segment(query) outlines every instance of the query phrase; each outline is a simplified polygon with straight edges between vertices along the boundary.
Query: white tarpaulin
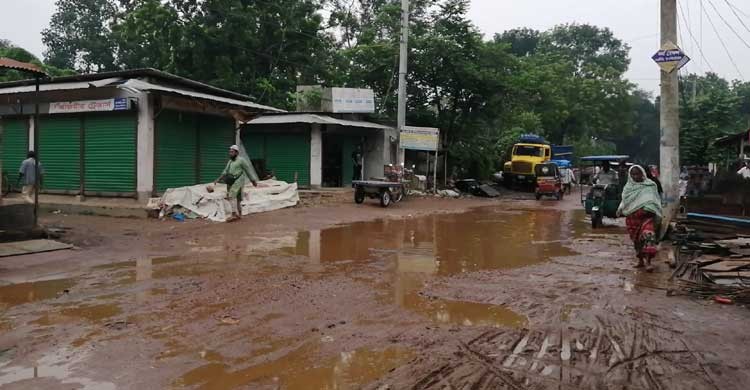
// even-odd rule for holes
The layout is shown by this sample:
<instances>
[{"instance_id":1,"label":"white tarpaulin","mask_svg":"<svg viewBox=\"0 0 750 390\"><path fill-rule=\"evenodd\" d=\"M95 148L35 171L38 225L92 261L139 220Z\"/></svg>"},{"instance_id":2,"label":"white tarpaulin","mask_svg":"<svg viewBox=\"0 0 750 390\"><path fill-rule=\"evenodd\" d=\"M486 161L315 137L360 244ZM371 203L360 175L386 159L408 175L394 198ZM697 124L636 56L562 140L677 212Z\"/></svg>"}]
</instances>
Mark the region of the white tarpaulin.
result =
<instances>
[{"instance_id":1,"label":"white tarpaulin","mask_svg":"<svg viewBox=\"0 0 750 390\"><path fill-rule=\"evenodd\" d=\"M194 186L168 189L161 198L154 198L149 203L149 208L171 208L179 206L196 214L200 217L209 219L218 222L225 222L231 214L231 208L230 201L226 199L227 190L225 184L217 184L214 188L214 192L209 193L207 189L208 183ZM243 188L242 215L270 211L294 206L299 202L299 197L296 183L289 183L273 180L266 180L258 183L258 187L253 187L250 182Z\"/></svg>"}]
</instances>

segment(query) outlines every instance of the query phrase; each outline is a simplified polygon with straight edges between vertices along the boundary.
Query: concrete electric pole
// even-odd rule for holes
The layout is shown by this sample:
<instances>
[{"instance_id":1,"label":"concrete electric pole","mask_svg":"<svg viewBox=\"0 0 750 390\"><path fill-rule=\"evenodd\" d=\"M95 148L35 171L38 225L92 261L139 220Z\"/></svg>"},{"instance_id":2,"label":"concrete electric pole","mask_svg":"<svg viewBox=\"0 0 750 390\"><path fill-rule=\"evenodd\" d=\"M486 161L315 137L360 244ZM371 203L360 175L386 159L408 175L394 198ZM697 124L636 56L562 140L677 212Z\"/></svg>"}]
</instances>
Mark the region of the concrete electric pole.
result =
<instances>
[{"instance_id":1,"label":"concrete electric pole","mask_svg":"<svg viewBox=\"0 0 750 390\"><path fill-rule=\"evenodd\" d=\"M660 145L660 171L666 205L664 212L664 221L665 225L669 223L676 212L679 205L679 175L680 171L679 150L679 132L680 126L678 92L679 94L678 71L666 72L662 69L661 74L660 125L661 134ZM665 47L671 44L677 45L677 7L676 0L661 0L661 46Z\"/></svg>"},{"instance_id":2,"label":"concrete electric pole","mask_svg":"<svg viewBox=\"0 0 750 390\"><path fill-rule=\"evenodd\" d=\"M397 122L398 132L402 131L406 123L406 102L407 98L406 83L408 60L408 46L409 24L409 0L401 0L402 7L401 30L400 50L399 59L399 73L398 96L398 105ZM404 164L404 151L399 144L397 164Z\"/></svg>"}]
</instances>

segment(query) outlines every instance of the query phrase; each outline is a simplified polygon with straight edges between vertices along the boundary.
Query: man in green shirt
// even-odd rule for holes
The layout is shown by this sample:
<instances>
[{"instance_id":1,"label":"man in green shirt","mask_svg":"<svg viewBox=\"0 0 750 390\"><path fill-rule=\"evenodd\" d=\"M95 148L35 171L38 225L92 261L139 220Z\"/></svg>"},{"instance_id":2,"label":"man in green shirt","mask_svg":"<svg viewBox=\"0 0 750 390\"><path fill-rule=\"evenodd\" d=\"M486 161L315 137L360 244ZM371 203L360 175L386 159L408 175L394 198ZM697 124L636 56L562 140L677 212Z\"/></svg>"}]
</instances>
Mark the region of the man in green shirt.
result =
<instances>
[{"instance_id":1,"label":"man in green shirt","mask_svg":"<svg viewBox=\"0 0 750 390\"><path fill-rule=\"evenodd\" d=\"M231 222L241 219L241 205L243 188L248 179L257 188L258 177L252 164L247 160L239 156L240 150L237 145L232 145L229 149L229 160L220 178L214 181L214 186L218 181L227 184L227 198L230 202L232 209L232 216L226 221Z\"/></svg>"}]
</instances>

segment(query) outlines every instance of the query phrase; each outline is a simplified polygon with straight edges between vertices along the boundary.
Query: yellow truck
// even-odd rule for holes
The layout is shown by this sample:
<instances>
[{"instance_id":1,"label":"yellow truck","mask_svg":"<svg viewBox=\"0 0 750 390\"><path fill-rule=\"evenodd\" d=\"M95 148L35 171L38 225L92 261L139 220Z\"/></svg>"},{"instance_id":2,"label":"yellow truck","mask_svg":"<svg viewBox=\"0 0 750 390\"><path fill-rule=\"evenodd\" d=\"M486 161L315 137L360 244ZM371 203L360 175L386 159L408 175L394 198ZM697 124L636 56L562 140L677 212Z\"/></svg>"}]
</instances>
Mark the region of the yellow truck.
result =
<instances>
[{"instance_id":1,"label":"yellow truck","mask_svg":"<svg viewBox=\"0 0 750 390\"><path fill-rule=\"evenodd\" d=\"M572 156L572 147L568 146L553 146L542 137L532 134L521 136L518 143L513 145L511 153L511 161L504 163L503 175L503 179L507 185L520 184L529 184L534 185L536 181L535 172L536 165L548 162L554 159L566 160L570 160Z\"/></svg>"}]
</instances>

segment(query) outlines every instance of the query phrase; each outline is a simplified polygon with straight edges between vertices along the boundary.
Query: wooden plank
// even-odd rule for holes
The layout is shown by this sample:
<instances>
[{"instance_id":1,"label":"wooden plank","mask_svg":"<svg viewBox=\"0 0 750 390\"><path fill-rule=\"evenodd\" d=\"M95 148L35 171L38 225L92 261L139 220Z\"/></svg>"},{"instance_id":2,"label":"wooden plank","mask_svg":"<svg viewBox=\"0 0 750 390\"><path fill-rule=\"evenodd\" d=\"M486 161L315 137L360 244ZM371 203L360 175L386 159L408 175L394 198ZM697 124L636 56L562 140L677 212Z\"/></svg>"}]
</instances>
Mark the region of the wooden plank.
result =
<instances>
[{"instance_id":1,"label":"wooden plank","mask_svg":"<svg viewBox=\"0 0 750 390\"><path fill-rule=\"evenodd\" d=\"M716 263L724 260L722 257L714 255L704 255L700 257L690 261L691 264L695 264L701 267L704 266Z\"/></svg>"},{"instance_id":2,"label":"wooden plank","mask_svg":"<svg viewBox=\"0 0 750 390\"><path fill-rule=\"evenodd\" d=\"M708 265L701 267L701 270L705 272L724 272L738 270L738 269L750 266L750 261L744 260L739 261L733 260L725 260L720 262Z\"/></svg>"},{"instance_id":3,"label":"wooden plank","mask_svg":"<svg viewBox=\"0 0 750 390\"><path fill-rule=\"evenodd\" d=\"M750 238L735 238L737 239L724 240L716 241L717 244L728 247L733 248L743 248L750 247Z\"/></svg>"},{"instance_id":4,"label":"wooden plank","mask_svg":"<svg viewBox=\"0 0 750 390\"><path fill-rule=\"evenodd\" d=\"M73 248L72 245L50 240L43 240L31 240L15 242L0 243L0 257L5 257L54 251Z\"/></svg>"},{"instance_id":5,"label":"wooden plank","mask_svg":"<svg viewBox=\"0 0 750 390\"><path fill-rule=\"evenodd\" d=\"M740 271L736 272L706 272L706 275L712 278L750 278L750 271Z\"/></svg>"}]
</instances>

